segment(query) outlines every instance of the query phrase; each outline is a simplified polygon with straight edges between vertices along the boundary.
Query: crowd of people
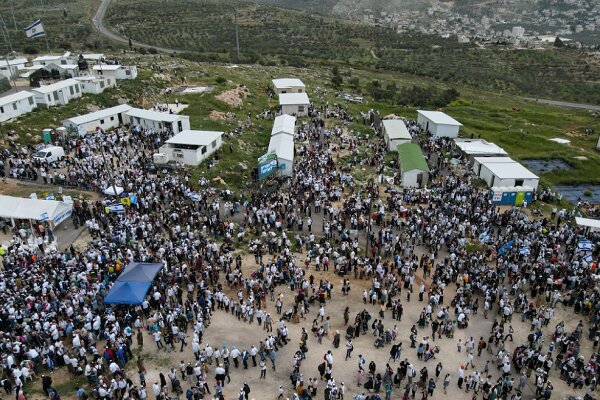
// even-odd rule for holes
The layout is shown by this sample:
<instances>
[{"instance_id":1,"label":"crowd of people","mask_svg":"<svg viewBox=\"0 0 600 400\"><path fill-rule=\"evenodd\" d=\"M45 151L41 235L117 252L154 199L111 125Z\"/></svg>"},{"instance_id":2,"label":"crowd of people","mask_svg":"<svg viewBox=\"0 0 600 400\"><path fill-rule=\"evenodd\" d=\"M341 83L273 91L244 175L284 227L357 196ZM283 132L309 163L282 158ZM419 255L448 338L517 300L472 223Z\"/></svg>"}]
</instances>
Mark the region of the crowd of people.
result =
<instances>
[{"instance_id":1,"label":"crowd of people","mask_svg":"<svg viewBox=\"0 0 600 400\"><path fill-rule=\"evenodd\" d=\"M45 183L99 191L115 184L138 199L121 214L106 213L106 201L76 201L72 218L76 226L85 226L92 238L84 250L72 246L61 252L28 245L23 236L53 236L47 224L37 224L33 232L15 232L10 246L6 247L0 279L0 347L3 389L18 400L27 399L25 385L30 380L40 381L45 395L54 400L60 397L51 373L59 367L86 378L88 386L77 388L77 398L161 400L180 395L190 399L222 398L232 370L257 370L258 379L266 379L268 370L277 371L279 348L299 345L292 359L282 362L289 369L293 399L315 399L322 380L324 400L343 399L350 385L335 378L344 363L356 363L355 400L428 397L455 381L458 388L490 400L523 398L525 385L532 384L537 398L551 399L554 387L549 376L553 368L571 386L595 391L598 376L597 353L600 303L593 260L598 260L599 246L586 253L577 251L581 237L598 244L600 234L584 232L569 222L572 214L562 209L558 218L533 218L520 206L501 211L491 204L488 191L478 189L465 160L451 169L443 155L451 149L452 142L421 133L413 120L406 123L421 146L431 167L429 189L383 190L378 177L361 183L353 175L355 168L371 167L378 176L385 174L385 146L375 125L352 137L343 125L325 130L324 119L332 109L313 109L308 123L298 131L294 176L275 192L236 193L211 187L208 181L192 182L189 174L167 173L153 166L151 155L171 134L132 127L64 141L67 157L53 165L40 165L21 152L2 155L9 178L42 177ZM134 261L164 264L140 307L112 307L102 302L120 272ZM212 345L202 339L212 320L226 314L246 324L258 324L266 334L257 344ZM164 369L156 382L146 382L147 368L134 354L135 346L142 348L147 339L159 350L174 354L190 350L195 360ZM344 313L345 345L326 310L337 294L347 295L356 281L368 282L360 304L349 304ZM480 312L494 323L489 336L455 341L456 329L469 329L471 319ZM362 335L372 335L375 349L390 347L388 362L353 355L355 341ZM347 359L334 361L333 351L324 349L321 364L305 365L309 346L327 347L331 335L334 349L344 345ZM530 325L530 333L511 355L506 341L514 341L513 314ZM553 318L558 307L580 315L582 321L572 333ZM442 343L455 345L460 367L438 357ZM303 321L308 317L313 326L292 339L287 324ZM409 301L423 306L414 323L403 314ZM242 247L254 256L254 265L245 265L236 249ZM245 382L236 399L247 400L252 392ZM593 354L581 354L582 341L593 341ZM280 382L278 398L289 397L290 385ZM408 338L398 335L400 323L412 325ZM342 278L341 292L334 290L331 272ZM484 354L492 359L482 367L473 361Z\"/></svg>"}]
</instances>

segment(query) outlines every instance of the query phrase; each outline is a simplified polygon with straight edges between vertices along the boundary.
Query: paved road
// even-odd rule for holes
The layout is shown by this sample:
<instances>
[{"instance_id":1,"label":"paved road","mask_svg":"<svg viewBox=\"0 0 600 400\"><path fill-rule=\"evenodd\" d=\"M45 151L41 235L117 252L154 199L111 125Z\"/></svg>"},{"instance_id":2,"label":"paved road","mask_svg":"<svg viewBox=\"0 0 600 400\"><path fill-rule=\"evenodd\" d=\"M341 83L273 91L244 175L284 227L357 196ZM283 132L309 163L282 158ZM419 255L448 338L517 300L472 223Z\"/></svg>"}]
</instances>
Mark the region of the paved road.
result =
<instances>
[{"instance_id":1,"label":"paved road","mask_svg":"<svg viewBox=\"0 0 600 400\"><path fill-rule=\"evenodd\" d=\"M129 39L118 35L112 32L104 26L103 20L107 9L110 3L110 0L102 0L102 1L96 13L92 19L93 25L98 32L103 35L112 40L120 42L129 45ZM150 48L155 49L160 52L167 53L174 53L178 52L178 50L159 47L142 43L132 40L133 46L137 47Z\"/></svg>"},{"instance_id":2,"label":"paved road","mask_svg":"<svg viewBox=\"0 0 600 400\"><path fill-rule=\"evenodd\" d=\"M580 103L575 103L553 100L544 99L528 98L524 99L535 102L562 107L576 108L581 109L585 109L589 110L600 111L600 105L592 105Z\"/></svg>"}]
</instances>

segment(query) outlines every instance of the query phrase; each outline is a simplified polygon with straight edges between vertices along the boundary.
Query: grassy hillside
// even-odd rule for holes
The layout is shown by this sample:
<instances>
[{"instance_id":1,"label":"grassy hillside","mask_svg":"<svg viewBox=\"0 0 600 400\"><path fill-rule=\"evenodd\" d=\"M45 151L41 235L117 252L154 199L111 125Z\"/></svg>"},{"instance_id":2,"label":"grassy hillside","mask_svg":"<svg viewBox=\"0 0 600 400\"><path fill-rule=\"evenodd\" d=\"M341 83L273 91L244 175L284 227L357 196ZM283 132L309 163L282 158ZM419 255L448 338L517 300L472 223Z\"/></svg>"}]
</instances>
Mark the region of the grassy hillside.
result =
<instances>
[{"instance_id":1,"label":"grassy hillside","mask_svg":"<svg viewBox=\"0 0 600 400\"><path fill-rule=\"evenodd\" d=\"M337 65L397 71L421 76L447 83L474 86L482 89L600 104L600 68L597 61L582 51L572 49L514 50L503 47L484 49L458 44L455 38L446 39L415 34L398 34L390 29L319 16L300 11L294 11L242 2L237 6L242 62L305 67L311 65ZM235 30L233 8L227 3L200 2L193 0L180 0L176 2L165 2L161 0L120 0L111 4L108 15L108 22L114 29L138 41L181 50L194 60L237 61L235 54Z\"/></svg>"},{"instance_id":2,"label":"grassy hillside","mask_svg":"<svg viewBox=\"0 0 600 400\"><path fill-rule=\"evenodd\" d=\"M47 37L51 50L56 51L63 49L94 49L104 47L109 43L103 38L93 34L91 23L91 18L96 9L99 2L94 0L1 0L0 5L0 14L4 19L8 28L13 49L22 52L33 54L37 52L47 52L45 38L27 39L23 30L27 26L38 19L43 19ZM13 8L15 17L14 22L12 16ZM15 20L17 25L16 31L14 24Z\"/></svg>"}]
</instances>

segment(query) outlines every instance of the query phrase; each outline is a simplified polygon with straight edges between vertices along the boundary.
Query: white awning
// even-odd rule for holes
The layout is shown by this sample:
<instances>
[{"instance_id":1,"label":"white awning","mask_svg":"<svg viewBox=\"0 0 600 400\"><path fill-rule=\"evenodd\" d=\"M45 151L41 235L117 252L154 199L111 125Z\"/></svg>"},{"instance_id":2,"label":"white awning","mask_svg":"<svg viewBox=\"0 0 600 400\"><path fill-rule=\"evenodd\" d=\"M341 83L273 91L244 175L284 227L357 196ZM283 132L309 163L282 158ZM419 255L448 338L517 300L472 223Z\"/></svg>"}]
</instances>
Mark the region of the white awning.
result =
<instances>
[{"instance_id":1,"label":"white awning","mask_svg":"<svg viewBox=\"0 0 600 400\"><path fill-rule=\"evenodd\" d=\"M38 221L50 221L57 225L61 223L71 215L73 205L60 201L24 198L0 195L0 217L7 218L35 220Z\"/></svg>"}]
</instances>

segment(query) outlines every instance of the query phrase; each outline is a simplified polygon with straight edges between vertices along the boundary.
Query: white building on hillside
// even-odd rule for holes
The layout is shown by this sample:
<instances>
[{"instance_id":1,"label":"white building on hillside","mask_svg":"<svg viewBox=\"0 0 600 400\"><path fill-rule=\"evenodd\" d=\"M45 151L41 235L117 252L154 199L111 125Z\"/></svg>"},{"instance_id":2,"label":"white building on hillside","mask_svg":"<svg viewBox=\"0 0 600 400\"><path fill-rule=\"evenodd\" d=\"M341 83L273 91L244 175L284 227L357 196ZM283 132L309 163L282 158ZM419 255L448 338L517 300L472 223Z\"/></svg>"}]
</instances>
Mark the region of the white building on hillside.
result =
<instances>
[{"instance_id":1,"label":"white building on hillside","mask_svg":"<svg viewBox=\"0 0 600 400\"><path fill-rule=\"evenodd\" d=\"M470 166L472 165L475 157L501 157L508 156L508 154L505 150L493 143L488 142L483 139L469 139L455 138L454 141L455 146L468 158Z\"/></svg>"},{"instance_id":2,"label":"white building on hillside","mask_svg":"<svg viewBox=\"0 0 600 400\"><path fill-rule=\"evenodd\" d=\"M50 85L42 86L41 87L32 89L31 91L35 96L35 100L39 107L49 107L68 104L70 100L81 97L82 93L79 81L72 79L68 79L66 80L60 81Z\"/></svg>"},{"instance_id":3,"label":"white building on hillside","mask_svg":"<svg viewBox=\"0 0 600 400\"><path fill-rule=\"evenodd\" d=\"M66 52L62 55L45 55L37 57L32 60L32 65L40 65L44 66L50 64L50 63L62 65L60 64L72 64L71 52Z\"/></svg>"},{"instance_id":4,"label":"white building on hillside","mask_svg":"<svg viewBox=\"0 0 600 400\"><path fill-rule=\"evenodd\" d=\"M128 105L124 104L79 116L67 119L68 120L63 121L63 126L76 129L80 136L84 136L85 134L94 132L98 127L105 131L116 128L129 122L125 114L133 108Z\"/></svg>"},{"instance_id":5,"label":"white building on hillside","mask_svg":"<svg viewBox=\"0 0 600 400\"><path fill-rule=\"evenodd\" d=\"M515 161L509 162L504 161L498 162L493 162L489 161L493 157L476 158L481 165L479 177L487 183L489 187L530 187L534 190L537 189L539 182L539 177L531 172L521 164Z\"/></svg>"},{"instance_id":6,"label":"white building on hillside","mask_svg":"<svg viewBox=\"0 0 600 400\"><path fill-rule=\"evenodd\" d=\"M403 120L399 119L392 119L388 120L382 120L383 130L383 136L389 151L396 151L398 145L406 143L410 143L412 141L412 137L407 128Z\"/></svg>"},{"instance_id":7,"label":"white building on hillside","mask_svg":"<svg viewBox=\"0 0 600 400\"><path fill-rule=\"evenodd\" d=\"M103 93L106 89L116 87L116 80L112 78L103 79L90 76L76 77L75 79L80 82L83 93L95 94L99 94Z\"/></svg>"},{"instance_id":8,"label":"white building on hillside","mask_svg":"<svg viewBox=\"0 0 600 400\"><path fill-rule=\"evenodd\" d=\"M155 111L136 108L133 108L126 113L128 117L128 121L126 122L133 126L139 126L145 129L151 129L155 131L159 131L167 129L176 134L186 130L190 130L190 122L188 116Z\"/></svg>"},{"instance_id":9,"label":"white building on hillside","mask_svg":"<svg viewBox=\"0 0 600 400\"><path fill-rule=\"evenodd\" d=\"M462 124L443 112L435 111L417 110L418 116L417 123L420 127L434 136L454 138L458 136L460 128Z\"/></svg>"},{"instance_id":10,"label":"white building on hillside","mask_svg":"<svg viewBox=\"0 0 600 400\"><path fill-rule=\"evenodd\" d=\"M3 122L13 118L16 118L22 115L30 112L37 107L37 105L33 93L26 91L22 91L4 97L0 97L0 122Z\"/></svg>"},{"instance_id":11,"label":"white building on hillside","mask_svg":"<svg viewBox=\"0 0 600 400\"><path fill-rule=\"evenodd\" d=\"M275 118L274 123L271 134L273 136L280 134L287 134L293 137L295 132L295 128L296 118L290 115L284 114Z\"/></svg>"},{"instance_id":12,"label":"white building on hillside","mask_svg":"<svg viewBox=\"0 0 600 400\"><path fill-rule=\"evenodd\" d=\"M167 140L164 145L160 147L160 153L166 154L168 161L180 162L189 165L198 165L216 151L222 146L222 138L223 132L191 130L184 130Z\"/></svg>"},{"instance_id":13,"label":"white building on hillside","mask_svg":"<svg viewBox=\"0 0 600 400\"><path fill-rule=\"evenodd\" d=\"M300 79L294 78L282 78L280 79L274 79L272 80L274 92L279 95L285 93L301 93L305 92L305 85Z\"/></svg>"},{"instance_id":14,"label":"white building on hillside","mask_svg":"<svg viewBox=\"0 0 600 400\"><path fill-rule=\"evenodd\" d=\"M52 62L54 63L49 63L41 67L50 72L54 69L58 71L62 77L68 75L72 78L79 77L80 73L79 72L79 66L76 64L59 64Z\"/></svg>"},{"instance_id":15,"label":"white building on hillside","mask_svg":"<svg viewBox=\"0 0 600 400\"><path fill-rule=\"evenodd\" d=\"M20 70L24 68L28 61L26 58L19 58L7 61L3 59L0 59L0 74L5 77L9 79L13 76Z\"/></svg>"},{"instance_id":16,"label":"white building on hillside","mask_svg":"<svg viewBox=\"0 0 600 400\"><path fill-rule=\"evenodd\" d=\"M279 101L281 109L281 113L284 114L300 116L304 116L308 115L308 111L310 103L307 93L284 93L279 95Z\"/></svg>"},{"instance_id":17,"label":"white building on hillside","mask_svg":"<svg viewBox=\"0 0 600 400\"><path fill-rule=\"evenodd\" d=\"M293 172L294 152L295 152L294 145L294 140L293 136L286 134L278 134L271 137L268 149L268 152L276 152L278 163L278 169L282 176L292 176Z\"/></svg>"},{"instance_id":18,"label":"white building on hillside","mask_svg":"<svg viewBox=\"0 0 600 400\"><path fill-rule=\"evenodd\" d=\"M92 66L92 73L94 76L106 78L113 78L117 80L130 79L136 79L137 75L137 67L135 66L113 65L100 64Z\"/></svg>"}]
</instances>

